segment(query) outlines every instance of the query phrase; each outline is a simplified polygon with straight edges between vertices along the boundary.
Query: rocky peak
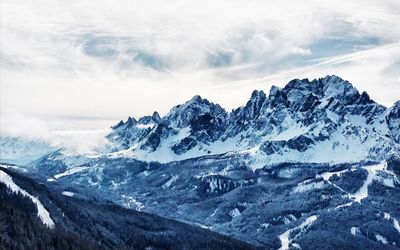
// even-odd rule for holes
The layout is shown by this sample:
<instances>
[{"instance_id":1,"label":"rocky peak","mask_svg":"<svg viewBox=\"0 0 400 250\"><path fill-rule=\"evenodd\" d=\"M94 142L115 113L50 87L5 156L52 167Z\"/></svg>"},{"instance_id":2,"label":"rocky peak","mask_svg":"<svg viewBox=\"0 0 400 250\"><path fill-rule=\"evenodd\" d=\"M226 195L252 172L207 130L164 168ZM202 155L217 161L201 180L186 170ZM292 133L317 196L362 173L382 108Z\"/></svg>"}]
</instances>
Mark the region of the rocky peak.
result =
<instances>
[{"instance_id":1,"label":"rocky peak","mask_svg":"<svg viewBox=\"0 0 400 250\"><path fill-rule=\"evenodd\" d=\"M388 111L387 115L386 116L386 121L388 125L392 138L398 143L400 143L400 101L397 101Z\"/></svg>"},{"instance_id":2,"label":"rocky peak","mask_svg":"<svg viewBox=\"0 0 400 250\"><path fill-rule=\"evenodd\" d=\"M152 115L152 120L157 123L160 123L161 122L161 118L158 112L156 111L154 111Z\"/></svg>"},{"instance_id":3,"label":"rocky peak","mask_svg":"<svg viewBox=\"0 0 400 250\"><path fill-rule=\"evenodd\" d=\"M368 92L363 91L359 98L358 99L355 103L355 104L362 105L366 105L375 103L369 96L367 93Z\"/></svg>"},{"instance_id":4,"label":"rocky peak","mask_svg":"<svg viewBox=\"0 0 400 250\"><path fill-rule=\"evenodd\" d=\"M121 121L117 124L111 127L111 128L115 130L116 129L120 128L121 127L125 124L123 121L124 120L119 120Z\"/></svg>"},{"instance_id":5,"label":"rocky peak","mask_svg":"<svg viewBox=\"0 0 400 250\"><path fill-rule=\"evenodd\" d=\"M332 97L340 99L344 104L350 104L357 100L358 99L360 95L357 89L349 82L337 76L327 76L324 78L320 79L322 86L323 93L323 97L326 98Z\"/></svg>"},{"instance_id":6,"label":"rocky peak","mask_svg":"<svg viewBox=\"0 0 400 250\"><path fill-rule=\"evenodd\" d=\"M262 91L254 90L249 101L247 103L244 108L245 116L250 119L253 119L258 117L265 101L266 99L266 94Z\"/></svg>"},{"instance_id":7,"label":"rocky peak","mask_svg":"<svg viewBox=\"0 0 400 250\"><path fill-rule=\"evenodd\" d=\"M193 96L191 100L190 100L186 103L199 103L204 102L208 103L208 100L207 99L203 99L200 95L197 95Z\"/></svg>"},{"instance_id":8,"label":"rocky peak","mask_svg":"<svg viewBox=\"0 0 400 250\"><path fill-rule=\"evenodd\" d=\"M398 102L395 102L393 106L392 105L391 110L396 110L395 113L396 111L398 115L400 112L400 101L396 101Z\"/></svg>"},{"instance_id":9,"label":"rocky peak","mask_svg":"<svg viewBox=\"0 0 400 250\"><path fill-rule=\"evenodd\" d=\"M313 94L318 95L317 86L313 84L307 79L295 79L291 81L282 89L282 92L286 95L287 99L288 102L292 105L296 105L301 104L304 100L310 93L315 93Z\"/></svg>"},{"instance_id":10,"label":"rocky peak","mask_svg":"<svg viewBox=\"0 0 400 250\"><path fill-rule=\"evenodd\" d=\"M285 89L288 93L290 90L297 89L302 90L306 90L310 89L310 83L308 79L306 78L304 79L295 79L290 81L284 88L284 91Z\"/></svg>"},{"instance_id":11,"label":"rocky peak","mask_svg":"<svg viewBox=\"0 0 400 250\"><path fill-rule=\"evenodd\" d=\"M134 118L129 116L125 124L126 127L129 127L135 125L137 122L138 121Z\"/></svg>"},{"instance_id":12,"label":"rocky peak","mask_svg":"<svg viewBox=\"0 0 400 250\"><path fill-rule=\"evenodd\" d=\"M271 97L276 96L277 93L281 91L281 88L277 87L278 86L273 85L270 90L269 94L269 98L273 98Z\"/></svg>"},{"instance_id":13,"label":"rocky peak","mask_svg":"<svg viewBox=\"0 0 400 250\"><path fill-rule=\"evenodd\" d=\"M208 114L214 117L225 117L226 113L224 109L220 105L210 102L206 99L201 98L198 94L192 98L192 99L181 105L178 105L171 109L171 111L162 119L167 121L171 126L183 128L182 127L188 126L193 119L194 118L200 115Z\"/></svg>"},{"instance_id":14,"label":"rocky peak","mask_svg":"<svg viewBox=\"0 0 400 250\"><path fill-rule=\"evenodd\" d=\"M254 90L251 95L249 102L253 101L251 100L256 100L265 99L266 97L266 95L263 90Z\"/></svg>"},{"instance_id":15,"label":"rocky peak","mask_svg":"<svg viewBox=\"0 0 400 250\"><path fill-rule=\"evenodd\" d=\"M151 116L144 116L140 118L139 117L138 123L141 124L145 125L154 124L159 124L161 122L161 118L158 112L155 111Z\"/></svg>"},{"instance_id":16,"label":"rocky peak","mask_svg":"<svg viewBox=\"0 0 400 250\"><path fill-rule=\"evenodd\" d=\"M281 88L274 86L272 86L269 93L268 99L270 104L272 108L275 108L280 106L287 107L289 104L286 93Z\"/></svg>"}]
</instances>

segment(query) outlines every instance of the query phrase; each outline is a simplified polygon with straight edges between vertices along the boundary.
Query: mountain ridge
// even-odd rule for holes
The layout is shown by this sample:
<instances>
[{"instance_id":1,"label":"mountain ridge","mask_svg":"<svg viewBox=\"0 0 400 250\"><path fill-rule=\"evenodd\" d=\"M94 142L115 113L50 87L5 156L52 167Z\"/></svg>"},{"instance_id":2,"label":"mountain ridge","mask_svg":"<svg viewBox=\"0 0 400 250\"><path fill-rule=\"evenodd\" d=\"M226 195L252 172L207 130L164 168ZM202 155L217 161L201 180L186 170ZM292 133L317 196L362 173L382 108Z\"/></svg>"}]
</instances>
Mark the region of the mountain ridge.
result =
<instances>
[{"instance_id":1,"label":"mountain ridge","mask_svg":"<svg viewBox=\"0 0 400 250\"><path fill-rule=\"evenodd\" d=\"M126 150L130 151L140 160L165 162L192 158L209 154L217 154L250 149L255 147L267 149L266 154L274 154L274 148L286 148L300 152L311 151L311 145L332 140L329 135L339 130L338 134L348 140L348 135L356 134L349 128L338 128L350 119L349 126L371 135L378 142L365 150L370 152L359 157L355 160L381 160L386 158L386 152L398 147L399 138L398 131L399 110L396 104L391 108L387 108L373 101L366 92L359 93L351 83L336 76L325 76L327 77L312 80L304 79L295 79L291 81L283 88L273 86L267 96L264 91L253 91L249 100L245 105L228 112L219 105L202 98L198 95L183 104L175 106L165 116L161 117L157 114L157 119L153 119L149 116L139 118L140 123L132 123L129 117L126 122L121 121L117 126L113 126L113 132L107 136L117 147L110 151ZM336 140L331 143L330 147L342 142ZM357 148L353 145L344 145L348 148ZM142 155L153 155L153 159ZM153 153L161 150L162 154ZM386 123L382 125L382 119Z\"/></svg>"}]
</instances>

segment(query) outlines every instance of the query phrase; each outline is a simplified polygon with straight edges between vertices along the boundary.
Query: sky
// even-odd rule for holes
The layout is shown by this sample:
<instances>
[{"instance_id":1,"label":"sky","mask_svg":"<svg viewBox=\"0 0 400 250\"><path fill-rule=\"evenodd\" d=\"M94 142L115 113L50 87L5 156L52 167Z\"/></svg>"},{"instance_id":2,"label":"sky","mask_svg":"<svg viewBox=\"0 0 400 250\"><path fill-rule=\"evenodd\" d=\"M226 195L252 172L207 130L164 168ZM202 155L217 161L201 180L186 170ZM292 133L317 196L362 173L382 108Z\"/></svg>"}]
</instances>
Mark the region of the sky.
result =
<instances>
[{"instance_id":1,"label":"sky","mask_svg":"<svg viewBox=\"0 0 400 250\"><path fill-rule=\"evenodd\" d=\"M396 0L267 0L179 0L148 0L144 1L126 0L0 0L0 89L1 133L29 137L49 137L49 133L59 135L105 131L116 122L129 116L137 117L157 111L164 115L175 105L184 102L197 94L230 110L245 104L254 89L268 91L272 85L283 87L289 80L296 78L307 78L312 79L334 74L350 81L359 91L367 91L374 100L389 107L400 98L400 1Z\"/></svg>"}]
</instances>

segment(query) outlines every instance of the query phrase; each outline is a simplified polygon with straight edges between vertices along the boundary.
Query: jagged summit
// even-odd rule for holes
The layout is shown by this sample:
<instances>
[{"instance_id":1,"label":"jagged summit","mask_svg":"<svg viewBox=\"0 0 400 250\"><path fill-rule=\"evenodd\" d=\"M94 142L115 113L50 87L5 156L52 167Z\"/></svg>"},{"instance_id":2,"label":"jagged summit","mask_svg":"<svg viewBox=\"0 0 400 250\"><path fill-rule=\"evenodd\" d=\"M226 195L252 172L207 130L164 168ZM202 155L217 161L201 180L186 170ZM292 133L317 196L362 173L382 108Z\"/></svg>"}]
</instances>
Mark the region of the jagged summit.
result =
<instances>
[{"instance_id":1,"label":"jagged summit","mask_svg":"<svg viewBox=\"0 0 400 250\"><path fill-rule=\"evenodd\" d=\"M196 95L194 96L193 96L191 100L187 101L190 103L198 103L202 102L209 103L207 99L203 99L200 95Z\"/></svg>"},{"instance_id":2,"label":"jagged summit","mask_svg":"<svg viewBox=\"0 0 400 250\"><path fill-rule=\"evenodd\" d=\"M332 97L337 98L346 103L344 104L350 103L354 98L359 96L358 90L349 82L337 76L333 75L334 76L328 76L310 81L307 79L295 79L291 81L284 87L282 91L289 95L289 101L294 102L299 101L300 98L307 95L311 93L316 96L320 98L328 99Z\"/></svg>"},{"instance_id":3,"label":"jagged summit","mask_svg":"<svg viewBox=\"0 0 400 250\"><path fill-rule=\"evenodd\" d=\"M388 125L390 136L398 143L400 143L400 101L397 101L388 111L387 115L386 116L386 121Z\"/></svg>"},{"instance_id":4,"label":"jagged summit","mask_svg":"<svg viewBox=\"0 0 400 250\"><path fill-rule=\"evenodd\" d=\"M303 79L295 79L290 81L283 89L276 86L271 86L268 97L263 90L254 90L251 95L249 100L246 105L233 110L233 113L242 111L239 110L245 110L251 113L245 118L256 118L262 111L265 102L269 102L273 108L281 104L287 106L308 100L309 103L313 99L323 99L336 98L344 104L368 104L375 103L365 91L360 95L357 89L349 82L335 75L328 75L328 76L310 81L307 78ZM115 129L127 123L133 125L137 123L142 124L154 123L158 124L166 120L174 122L173 120L178 120L182 113L194 115L201 113L221 113L229 114L219 104L215 104L204 98L199 95L195 95L185 103L174 106L162 119L156 110L151 116L146 116L140 117L136 122L135 118L129 117L126 123L122 121L112 127Z\"/></svg>"},{"instance_id":5,"label":"jagged summit","mask_svg":"<svg viewBox=\"0 0 400 250\"><path fill-rule=\"evenodd\" d=\"M161 118L158 112L156 111L150 116L146 116L140 117L137 123L140 124L144 125L155 124L159 124L161 122Z\"/></svg>"},{"instance_id":6,"label":"jagged summit","mask_svg":"<svg viewBox=\"0 0 400 250\"><path fill-rule=\"evenodd\" d=\"M197 107L214 105L214 104L210 102L206 99L204 97L204 99L199 95L195 95L189 100L183 104L177 105L173 108L172 109L171 111L175 109L183 109L191 107L193 108Z\"/></svg>"},{"instance_id":7,"label":"jagged summit","mask_svg":"<svg viewBox=\"0 0 400 250\"><path fill-rule=\"evenodd\" d=\"M192 99L181 105L178 105L171 109L171 111L163 117L163 121L168 124L172 126L176 126L182 128L188 126L191 121L196 117L204 114L208 114L214 117L224 117L226 114L226 112L220 105L210 102L206 99L201 98L198 94L192 98Z\"/></svg>"}]
</instances>

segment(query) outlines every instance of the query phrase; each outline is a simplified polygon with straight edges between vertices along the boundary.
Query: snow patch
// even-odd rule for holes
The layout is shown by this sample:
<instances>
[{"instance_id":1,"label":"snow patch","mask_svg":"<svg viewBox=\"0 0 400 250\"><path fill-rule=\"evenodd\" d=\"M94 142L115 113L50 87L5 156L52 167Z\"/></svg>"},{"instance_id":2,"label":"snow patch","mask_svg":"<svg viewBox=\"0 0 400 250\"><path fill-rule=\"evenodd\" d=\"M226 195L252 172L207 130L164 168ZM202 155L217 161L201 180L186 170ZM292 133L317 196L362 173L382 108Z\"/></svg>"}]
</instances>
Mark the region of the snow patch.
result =
<instances>
[{"instance_id":1,"label":"snow patch","mask_svg":"<svg viewBox=\"0 0 400 250\"><path fill-rule=\"evenodd\" d=\"M245 150L244 150L239 153L243 153L246 154L246 153L250 155L251 156L256 156L256 155L259 150L260 146L258 146Z\"/></svg>"},{"instance_id":2,"label":"snow patch","mask_svg":"<svg viewBox=\"0 0 400 250\"><path fill-rule=\"evenodd\" d=\"M269 228L270 224L268 223L264 223L260 225L262 228L267 229Z\"/></svg>"},{"instance_id":3,"label":"snow patch","mask_svg":"<svg viewBox=\"0 0 400 250\"><path fill-rule=\"evenodd\" d=\"M288 129L277 135L278 136L273 137L273 140L278 141L282 141L280 140L286 141L301 135L308 132L309 130L309 128L303 126L299 124L299 123L292 119L286 118L284 122L285 125L285 122L288 128Z\"/></svg>"},{"instance_id":4,"label":"snow patch","mask_svg":"<svg viewBox=\"0 0 400 250\"><path fill-rule=\"evenodd\" d=\"M70 197L73 197L74 195L74 193L69 191L64 191L63 190L62 195Z\"/></svg>"},{"instance_id":5,"label":"snow patch","mask_svg":"<svg viewBox=\"0 0 400 250\"><path fill-rule=\"evenodd\" d=\"M121 196L123 200L122 203L123 206L130 209L134 209L138 211L140 211L144 209L144 204L140 202L133 197L131 196L123 195Z\"/></svg>"},{"instance_id":6,"label":"snow patch","mask_svg":"<svg viewBox=\"0 0 400 250\"><path fill-rule=\"evenodd\" d=\"M216 208L213 213L208 217L211 218L215 216L218 210L218 208Z\"/></svg>"},{"instance_id":7,"label":"snow patch","mask_svg":"<svg viewBox=\"0 0 400 250\"><path fill-rule=\"evenodd\" d=\"M147 129L151 128L150 129L154 127L155 124L151 123L147 124L137 124L136 127L140 129Z\"/></svg>"},{"instance_id":8,"label":"snow patch","mask_svg":"<svg viewBox=\"0 0 400 250\"><path fill-rule=\"evenodd\" d=\"M323 188L325 184L324 181L312 182L314 181L304 181L306 182L299 183L293 190L293 192L298 193L300 193L315 189L319 189Z\"/></svg>"},{"instance_id":9,"label":"snow patch","mask_svg":"<svg viewBox=\"0 0 400 250\"><path fill-rule=\"evenodd\" d=\"M0 164L0 168L1 167L8 169L14 169L18 171L27 172L27 169L19 166L7 164Z\"/></svg>"},{"instance_id":10,"label":"snow patch","mask_svg":"<svg viewBox=\"0 0 400 250\"><path fill-rule=\"evenodd\" d=\"M330 182L329 180L332 176L336 175L340 177L342 174L348 171L348 169L344 169L346 170L342 170L333 172L325 172L316 176L316 178L321 177L325 180L325 181Z\"/></svg>"},{"instance_id":11,"label":"snow patch","mask_svg":"<svg viewBox=\"0 0 400 250\"><path fill-rule=\"evenodd\" d=\"M336 123L339 121L340 117L340 116L333 112L329 110L326 110L327 117L332 121Z\"/></svg>"},{"instance_id":12,"label":"snow patch","mask_svg":"<svg viewBox=\"0 0 400 250\"><path fill-rule=\"evenodd\" d=\"M210 227L206 225L199 223L193 223L196 225L204 229L207 229L212 230L212 227Z\"/></svg>"},{"instance_id":13,"label":"snow patch","mask_svg":"<svg viewBox=\"0 0 400 250\"><path fill-rule=\"evenodd\" d=\"M396 184L398 180L393 176L381 177L383 176L377 176L376 179L385 186L393 188L395 188L395 182Z\"/></svg>"},{"instance_id":14,"label":"snow patch","mask_svg":"<svg viewBox=\"0 0 400 250\"><path fill-rule=\"evenodd\" d=\"M342 204L337 206L335 209L336 210L342 208L351 206L353 203L354 202L350 202L348 203Z\"/></svg>"},{"instance_id":15,"label":"snow patch","mask_svg":"<svg viewBox=\"0 0 400 250\"><path fill-rule=\"evenodd\" d=\"M233 218L237 217L241 215L241 213L238 208L233 209L230 213L229 213L232 218Z\"/></svg>"},{"instance_id":16,"label":"snow patch","mask_svg":"<svg viewBox=\"0 0 400 250\"><path fill-rule=\"evenodd\" d=\"M393 223L396 230L400 233L400 225L398 220L392 217Z\"/></svg>"},{"instance_id":17,"label":"snow patch","mask_svg":"<svg viewBox=\"0 0 400 250\"><path fill-rule=\"evenodd\" d=\"M388 244L388 242L386 238L379 234L375 234L375 236L376 240L382 242L384 244Z\"/></svg>"},{"instance_id":18,"label":"snow patch","mask_svg":"<svg viewBox=\"0 0 400 250\"><path fill-rule=\"evenodd\" d=\"M398 232L400 235L400 225L398 220L390 215L390 214L385 212L384 214L384 218L387 220L388 220L392 219L393 221L393 225L394 227Z\"/></svg>"},{"instance_id":19,"label":"snow patch","mask_svg":"<svg viewBox=\"0 0 400 250\"><path fill-rule=\"evenodd\" d=\"M75 168L71 168L64 172L59 174L54 175L54 178L57 179L70 175L80 172L81 172L89 168L90 167L73 167Z\"/></svg>"},{"instance_id":20,"label":"snow patch","mask_svg":"<svg viewBox=\"0 0 400 250\"><path fill-rule=\"evenodd\" d=\"M351 231L350 229L352 235L355 236L360 233L360 229L357 227L351 227Z\"/></svg>"},{"instance_id":21,"label":"snow patch","mask_svg":"<svg viewBox=\"0 0 400 250\"><path fill-rule=\"evenodd\" d=\"M303 223L298 226L293 228L286 231L280 235L279 234L279 238L281 242L281 247L278 249L283 250L288 250L292 240L297 238L298 235L308 229L309 226L317 220L317 215L313 215L309 217L303 222ZM292 239L290 239L290 234L295 231L300 229L300 232L296 234L296 236Z\"/></svg>"},{"instance_id":22,"label":"snow patch","mask_svg":"<svg viewBox=\"0 0 400 250\"><path fill-rule=\"evenodd\" d=\"M177 181L179 177L176 175L174 176L172 176L168 181L163 184L163 188L169 188L173 183Z\"/></svg>"}]
</instances>

